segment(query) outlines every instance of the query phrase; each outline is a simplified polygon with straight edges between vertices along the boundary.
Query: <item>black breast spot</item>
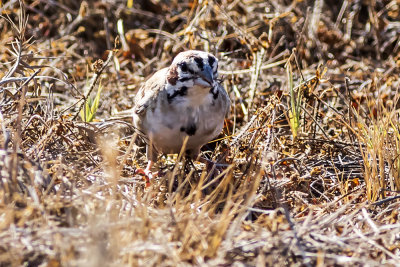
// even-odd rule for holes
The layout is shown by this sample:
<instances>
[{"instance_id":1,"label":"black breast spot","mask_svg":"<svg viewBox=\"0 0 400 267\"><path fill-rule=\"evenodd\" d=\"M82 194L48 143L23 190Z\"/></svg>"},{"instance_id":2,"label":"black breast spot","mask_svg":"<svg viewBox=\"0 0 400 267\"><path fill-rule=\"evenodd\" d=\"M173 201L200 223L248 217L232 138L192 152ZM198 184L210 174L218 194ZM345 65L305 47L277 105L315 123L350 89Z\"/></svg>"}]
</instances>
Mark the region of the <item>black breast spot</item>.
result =
<instances>
[{"instance_id":1,"label":"black breast spot","mask_svg":"<svg viewBox=\"0 0 400 267\"><path fill-rule=\"evenodd\" d=\"M187 126L186 131L186 133L190 136L195 135L197 129L196 124L192 123L191 123Z\"/></svg>"},{"instance_id":2,"label":"black breast spot","mask_svg":"<svg viewBox=\"0 0 400 267\"><path fill-rule=\"evenodd\" d=\"M186 134L190 136L195 135L197 128L196 124L193 122L190 123L186 126L188 127L181 126L180 129L181 132L185 132Z\"/></svg>"}]
</instances>

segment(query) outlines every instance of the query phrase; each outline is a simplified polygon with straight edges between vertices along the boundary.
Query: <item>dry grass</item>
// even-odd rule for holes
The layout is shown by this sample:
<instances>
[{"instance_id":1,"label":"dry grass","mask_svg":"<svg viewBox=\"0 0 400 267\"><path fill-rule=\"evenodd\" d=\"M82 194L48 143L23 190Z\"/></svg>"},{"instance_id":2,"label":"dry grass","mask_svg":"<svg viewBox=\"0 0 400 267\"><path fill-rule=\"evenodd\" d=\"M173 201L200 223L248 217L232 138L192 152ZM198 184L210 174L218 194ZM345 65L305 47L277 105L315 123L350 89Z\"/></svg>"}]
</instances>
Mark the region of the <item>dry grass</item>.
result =
<instances>
[{"instance_id":1,"label":"dry grass","mask_svg":"<svg viewBox=\"0 0 400 267\"><path fill-rule=\"evenodd\" d=\"M176 266L180 265L241 266L287 265L306 266L382 266L396 266L400 261L399 192L400 188L399 69L399 32L400 4L396 1L334 1L330 0L302 1L187 1L51 1L47 0L19 2L13 0L0 2L0 35L0 266ZM203 155L227 166L218 172L208 172L202 164L183 161L170 155L159 158L158 167L164 173L147 187L142 177L135 175L135 169L145 164L143 142L134 133L127 110L132 107L133 96L143 80L157 69L168 65L176 54L185 49L207 50L218 56L225 86L232 99L232 108L223 135L203 148ZM85 115L95 99L100 85L102 89L94 120Z\"/></svg>"}]
</instances>

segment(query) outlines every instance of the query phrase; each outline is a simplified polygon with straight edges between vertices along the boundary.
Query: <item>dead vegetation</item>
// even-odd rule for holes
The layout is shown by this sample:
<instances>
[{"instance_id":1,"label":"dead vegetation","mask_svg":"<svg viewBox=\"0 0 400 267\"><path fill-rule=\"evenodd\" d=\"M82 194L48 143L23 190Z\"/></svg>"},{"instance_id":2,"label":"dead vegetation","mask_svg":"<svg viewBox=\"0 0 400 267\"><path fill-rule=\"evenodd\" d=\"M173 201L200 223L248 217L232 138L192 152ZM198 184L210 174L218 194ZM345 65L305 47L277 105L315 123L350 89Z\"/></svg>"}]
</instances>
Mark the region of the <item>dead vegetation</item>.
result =
<instances>
[{"instance_id":1,"label":"dead vegetation","mask_svg":"<svg viewBox=\"0 0 400 267\"><path fill-rule=\"evenodd\" d=\"M399 81L400 7L399 1L334 1L330 0L302 1L186 1L54 1L46 0L19 2L12 0L0 2L0 63L0 266L175 266L180 265L245 266L325 266L398 265L400 258L399 188L400 184ZM173 155L161 157L157 165L163 173L147 187L143 178L135 174L136 167L145 165L143 142L134 133L129 115L133 97L141 82L156 70L169 64L176 53L186 49L198 49L213 52L220 60L220 72L232 101L232 109L223 134L203 149L202 154L226 166L218 171L207 171L202 164L187 162Z\"/></svg>"}]
</instances>

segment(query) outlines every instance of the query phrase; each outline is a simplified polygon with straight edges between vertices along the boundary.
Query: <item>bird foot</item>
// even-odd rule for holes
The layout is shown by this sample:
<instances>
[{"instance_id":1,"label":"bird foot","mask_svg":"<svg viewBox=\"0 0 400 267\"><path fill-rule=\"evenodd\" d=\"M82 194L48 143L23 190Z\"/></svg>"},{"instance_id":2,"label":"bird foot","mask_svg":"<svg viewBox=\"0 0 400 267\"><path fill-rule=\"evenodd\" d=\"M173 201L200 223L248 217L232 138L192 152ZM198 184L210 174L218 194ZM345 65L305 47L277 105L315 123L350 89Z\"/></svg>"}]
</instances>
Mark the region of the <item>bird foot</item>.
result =
<instances>
[{"instance_id":1,"label":"bird foot","mask_svg":"<svg viewBox=\"0 0 400 267\"><path fill-rule=\"evenodd\" d=\"M135 174L142 175L146 183L146 187L149 187L150 185L150 181L158 176L158 172L153 173L151 170L147 169L148 168L144 169L138 168L140 169L136 169Z\"/></svg>"}]
</instances>

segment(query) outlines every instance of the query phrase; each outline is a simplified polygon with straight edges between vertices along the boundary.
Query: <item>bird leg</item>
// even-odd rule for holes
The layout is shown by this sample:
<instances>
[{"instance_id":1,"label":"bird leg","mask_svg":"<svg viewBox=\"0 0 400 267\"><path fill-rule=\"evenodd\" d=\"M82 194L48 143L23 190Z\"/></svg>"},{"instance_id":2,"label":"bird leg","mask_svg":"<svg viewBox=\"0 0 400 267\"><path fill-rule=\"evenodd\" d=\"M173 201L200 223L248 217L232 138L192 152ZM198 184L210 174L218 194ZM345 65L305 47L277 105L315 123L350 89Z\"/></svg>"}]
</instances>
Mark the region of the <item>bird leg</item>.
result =
<instances>
[{"instance_id":1,"label":"bird leg","mask_svg":"<svg viewBox=\"0 0 400 267\"><path fill-rule=\"evenodd\" d=\"M144 170L140 168L135 171L136 174L139 174L144 176L146 181L146 186L149 185L150 185L150 180L157 176L158 173L152 173L151 169L155 161L149 160L147 166Z\"/></svg>"},{"instance_id":2,"label":"bird leg","mask_svg":"<svg viewBox=\"0 0 400 267\"><path fill-rule=\"evenodd\" d=\"M149 160L146 168L144 171L145 175L146 175L150 178L148 179L152 179L153 177L153 172L152 174L151 169L154 163L152 160Z\"/></svg>"}]
</instances>

